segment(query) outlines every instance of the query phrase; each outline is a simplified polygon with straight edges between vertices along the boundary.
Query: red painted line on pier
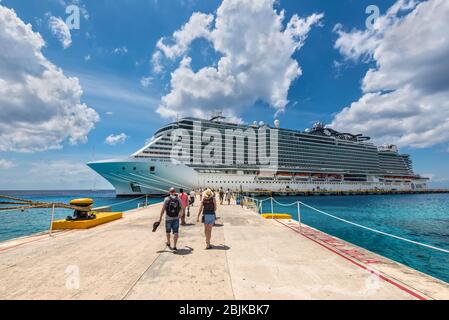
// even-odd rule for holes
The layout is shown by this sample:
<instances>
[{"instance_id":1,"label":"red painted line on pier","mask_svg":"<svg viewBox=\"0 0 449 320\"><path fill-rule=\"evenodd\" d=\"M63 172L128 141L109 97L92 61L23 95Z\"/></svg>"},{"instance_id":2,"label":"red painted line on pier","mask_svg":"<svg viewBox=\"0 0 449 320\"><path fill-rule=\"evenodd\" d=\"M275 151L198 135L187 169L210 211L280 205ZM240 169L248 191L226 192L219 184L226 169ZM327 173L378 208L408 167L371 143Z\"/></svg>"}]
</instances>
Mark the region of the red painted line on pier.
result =
<instances>
[{"instance_id":1,"label":"red painted line on pier","mask_svg":"<svg viewBox=\"0 0 449 320\"><path fill-rule=\"evenodd\" d=\"M413 291L399 283L381 274L377 271L370 268L350 258L346 255L341 253L335 249L332 248L306 234L301 232L297 229L274 218L275 221L288 228L303 236L308 239L316 243L334 253L356 265L361 268L375 275L381 279L393 285L403 291L407 293L420 300L428 300L428 298ZM312 233L326 235L323 233L314 231L310 233ZM312 231L308 227L308 231Z\"/></svg>"}]
</instances>

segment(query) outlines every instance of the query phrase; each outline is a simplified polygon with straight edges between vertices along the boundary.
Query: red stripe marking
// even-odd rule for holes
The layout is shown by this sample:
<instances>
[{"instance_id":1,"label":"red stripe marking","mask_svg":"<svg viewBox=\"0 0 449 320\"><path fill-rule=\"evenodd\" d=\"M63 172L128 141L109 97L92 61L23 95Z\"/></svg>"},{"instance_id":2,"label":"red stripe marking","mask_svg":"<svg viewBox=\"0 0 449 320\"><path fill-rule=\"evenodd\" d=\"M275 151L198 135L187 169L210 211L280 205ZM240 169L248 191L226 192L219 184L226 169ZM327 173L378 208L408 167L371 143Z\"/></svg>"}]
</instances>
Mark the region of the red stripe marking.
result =
<instances>
[{"instance_id":1,"label":"red stripe marking","mask_svg":"<svg viewBox=\"0 0 449 320\"><path fill-rule=\"evenodd\" d=\"M367 271L377 276L381 279L395 286L401 290L407 293L420 300L427 300L429 299L411 290L397 282L389 278L384 276L378 272L367 267L348 257L333 249L314 239L310 237L303 233L301 233L296 229L286 224L285 224L278 220L274 219L274 220L283 225L305 237L314 242L318 244L332 252L349 261Z\"/></svg>"}]
</instances>

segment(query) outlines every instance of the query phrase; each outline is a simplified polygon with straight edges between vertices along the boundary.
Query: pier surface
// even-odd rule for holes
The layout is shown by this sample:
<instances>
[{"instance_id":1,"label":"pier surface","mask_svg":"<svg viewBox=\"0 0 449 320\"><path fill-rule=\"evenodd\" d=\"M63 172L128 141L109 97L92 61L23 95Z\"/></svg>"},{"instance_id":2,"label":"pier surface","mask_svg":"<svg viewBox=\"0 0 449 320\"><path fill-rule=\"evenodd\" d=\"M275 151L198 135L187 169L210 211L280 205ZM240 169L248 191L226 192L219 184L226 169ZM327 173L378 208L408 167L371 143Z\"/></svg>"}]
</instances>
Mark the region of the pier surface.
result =
<instances>
[{"instance_id":1,"label":"pier surface","mask_svg":"<svg viewBox=\"0 0 449 320\"><path fill-rule=\"evenodd\" d=\"M205 250L203 224L195 223L198 206L192 208L192 214L188 219L189 225L181 228L177 255L165 248L165 231L162 225L155 233L151 233L151 226L158 217L162 205L158 204L149 207L126 212L123 219L88 230L62 231L52 236L40 235L0 243L0 299L247 299L449 299L449 285L439 280L303 225L300 233L298 222L285 220L265 220L250 210L235 205L219 207L217 225L213 231L214 250Z\"/></svg>"}]
</instances>

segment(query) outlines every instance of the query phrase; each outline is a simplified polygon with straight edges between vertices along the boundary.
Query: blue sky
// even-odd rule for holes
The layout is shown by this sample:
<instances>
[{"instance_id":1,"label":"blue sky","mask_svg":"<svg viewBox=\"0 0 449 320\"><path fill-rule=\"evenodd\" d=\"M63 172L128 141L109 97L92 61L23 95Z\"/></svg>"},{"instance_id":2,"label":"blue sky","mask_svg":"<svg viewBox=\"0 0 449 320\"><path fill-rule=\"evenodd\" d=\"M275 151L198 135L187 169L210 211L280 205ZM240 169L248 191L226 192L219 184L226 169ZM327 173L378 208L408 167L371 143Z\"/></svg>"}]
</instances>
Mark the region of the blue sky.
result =
<instances>
[{"instance_id":1,"label":"blue sky","mask_svg":"<svg viewBox=\"0 0 449 320\"><path fill-rule=\"evenodd\" d=\"M83 93L79 101L95 111L99 116L92 129L86 129L87 141L78 140L74 145L64 137L57 148L29 152L26 148L0 147L0 189L43 189L110 188L110 185L84 166L84 162L128 155L140 148L153 132L171 120L157 111L163 97L174 91L170 84L172 73L178 68L183 56L163 60L164 72L155 72L152 56L158 51L157 42L163 37L166 44L174 44L173 33L187 23L194 12L216 15L222 1L178 0L160 1L154 0L1 0L0 6L13 9L20 20L32 26L32 31L40 34L45 43L41 51L46 59L62 70L66 77L77 77ZM300 48L290 56L299 63L303 74L291 81L288 91L288 102L277 115L282 127L304 129L317 120L342 126L350 123L347 119L358 119L359 113L339 118L336 115L366 94L361 84L369 69L382 64L380 58L363 59L345 56L344 44L336 47L336 40L349 38L355 29L365 33L366 7L375 3L383 16L398 1L366 1L358 0L322 1L303 0L293 1L282 0L274 2L274 10L285 10L284 25L296 14L302 19L314 14L323 14L322 18L311 26ZM414 137L413 127L402 131L375 136L382 143L386 137L398 140L402 152L411 154L416 172L429 175L433 178L432 185L438 187L449 187L448 150L448 138L417 146L410 140ZM192 41L183 55L191 58L190 68L195 72L207 66L216 66L222 55L207 39L199 38ZM65 8L73 2L82 8L80 30L70 30L71 44L65 48L50 26L50 17L66 19ZM234 115L243 121L261 120L272 124L277 109L260 97ZM346 130L364 132L364 124L368 133L377 131L366 119L360 119L356 126ZM366 36L372 40L386 41L388 30ZM414 10L426 9L413 7L404 9L395 18L401 19ZM118 140L112 145L105 142L109 135L115 135ZM432 124L422 130L434 138L430 133ZM384 46L380 45L374 49L380 55ZM117 136L123 133L126 141L121 141ZM334 27L342 24L341 34ZM385 122L386 127L394 126L394 122ZM30 115L36 112L29 104ZM144 78L151 79L142 84Z\"/></svg>"}]
</instances>

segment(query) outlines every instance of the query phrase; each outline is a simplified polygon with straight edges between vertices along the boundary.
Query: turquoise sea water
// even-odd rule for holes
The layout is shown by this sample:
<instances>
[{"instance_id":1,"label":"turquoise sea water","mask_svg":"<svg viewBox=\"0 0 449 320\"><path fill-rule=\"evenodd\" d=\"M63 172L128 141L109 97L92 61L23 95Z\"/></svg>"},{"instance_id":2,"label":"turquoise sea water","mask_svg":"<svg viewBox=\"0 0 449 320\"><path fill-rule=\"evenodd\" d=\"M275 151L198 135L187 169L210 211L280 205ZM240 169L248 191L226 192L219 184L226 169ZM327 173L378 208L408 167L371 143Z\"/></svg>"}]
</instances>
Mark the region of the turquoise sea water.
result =
<instances>
[{"instance_id":1,"label":"turquoise sea water","mask_svg":"<svg viewBox=\"0 0 449 320\"><path fill-rule=\"evenodd\" d=\"M88 197L94 199L94 207L98 207L108 205L114 205L112 210L118 212L137 208L138 204L145 201L145 198L136 199L134 198L116 198L115 191L109 191L0 191L0 194L12 196L29 200L49 202L61 202L68 203L71 199ZM2 241L48 230L51 219L51 209L33 209L22 212L18 211L6 212L0 212L0 241ZM55 219L63 219L67 216L73 214L73 210L56 209L55 214ZM163 200L159 198L149 198L148 201L152 204ZM126 201L126 203L115 205L114 204L120 203ZM7 201L1 199L0 201Z\"/></svg>"},{"instance_id":2,"label":"turquoise sea water","mask_svg":"<svg viewBox=\"0 0 449 320\"><path fill-rule=\"evenodd\" d=\"M286 204L299 200L311 206L331 214L362 225L405 238L449 250L449 194L422 194L418 195L385 195L349 196L281 197L275 198L280 202ZM449 283L449 254L433 250L375 233L334 219L302 206L301 211L301 220L306 224L386 257L443 280ZM289 213L297 220L297 206L285 207L274 203L274 212ZM263 202L263 212L271 212L270 202Z\"/></svg>"}]
</instances>

